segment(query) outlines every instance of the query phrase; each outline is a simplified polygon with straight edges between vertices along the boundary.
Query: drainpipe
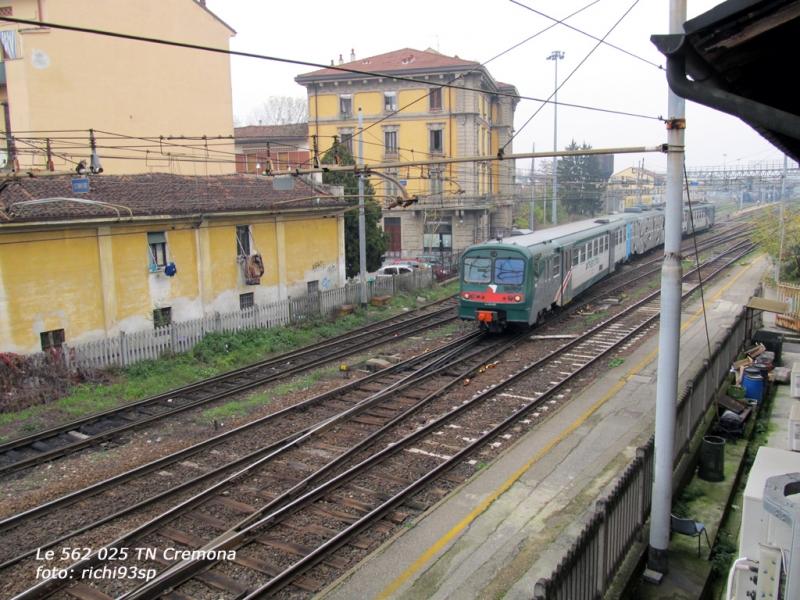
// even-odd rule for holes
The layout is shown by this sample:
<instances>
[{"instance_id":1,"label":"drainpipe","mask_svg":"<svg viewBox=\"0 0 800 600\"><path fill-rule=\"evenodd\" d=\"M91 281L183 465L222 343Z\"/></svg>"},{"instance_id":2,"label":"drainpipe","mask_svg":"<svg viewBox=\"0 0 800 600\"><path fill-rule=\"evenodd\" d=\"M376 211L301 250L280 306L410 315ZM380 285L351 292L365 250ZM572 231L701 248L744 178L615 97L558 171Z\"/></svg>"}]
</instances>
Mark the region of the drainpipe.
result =
<instances>
[{"instance_id":1,"label":"drainpipe","mask_svg":"<svg viewBox=\"0 0 800 600\"><path fill-rule=\"evenodd\" d=\"M800 118L796 115L743 97L718 88L714 83L704 78L693 81L688 80L686 76L687 59L689 61L690 71L693 75L696 67L701 67L704 63L683 34L651 36L651 40L661 53L667 57L667 78L670 89L676 94L681 97L739 118L751 125L764 127L778 133L786 135L794 139L800 139Z\"/></svg>"}]
</instances>

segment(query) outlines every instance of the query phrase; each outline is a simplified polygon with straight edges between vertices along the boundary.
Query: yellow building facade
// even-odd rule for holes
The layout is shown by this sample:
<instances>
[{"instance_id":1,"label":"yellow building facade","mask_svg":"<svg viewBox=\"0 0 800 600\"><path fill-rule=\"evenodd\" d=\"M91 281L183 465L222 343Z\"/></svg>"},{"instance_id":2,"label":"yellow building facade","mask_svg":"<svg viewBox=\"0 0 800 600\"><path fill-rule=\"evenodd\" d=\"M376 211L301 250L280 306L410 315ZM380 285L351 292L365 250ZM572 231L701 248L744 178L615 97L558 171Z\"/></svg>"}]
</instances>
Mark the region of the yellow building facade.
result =
<instances>
[{"instance_id":1,"label":"yellow building facade","mask_svg":"<svg viewBox=\"0 0 800 600\"><path fill-rule=\"evenodd\" d=\"M639 167L629 167L611 176L606 190L607 204L608 210L622 212L626 207L637 206L648 206L661 203L665 180L664 175Z\"/></svg>"},{"instance_id":2,"label":"yellow building facade","mask_svg":"<svg viewBox=\"0 0 800 600\"><path fill-rule=\"evenodd\" d=\"M310 148L315 140L322 154L338 141L346 145L354 156L358 155L358 117L360 109L363 122L363 159L370 165L437 158L476 156L495 157L502 148L505 153L512 153L513 118L518 96L515 86L497 82L480 63L443 55L430 49L422 51L407 48L357 61L352 53L350 62L341 64L342 68L400 76L403 80L377 75L364 76L332 69L324 69L298 76L295 80L306 88L308 94ZM510 229L514 168L513 161L487 161L449 165L383 169L384 173L398 180L408 193L419 195L420 201L413 210L384 213L384 226L392 237L391 255L410 255L425 250L425 236L437 238L434 251L451 251L464 248L482 237L487 238L494 229ZM377 194L398 195L395 184L376 178L373 182Z\"/></svg>"},{"instance_id":3,"label":"yellow building facade","mask_svg":"<svg viewBox=\"0 0 800 600\"><path fill-rule=\"evenodd\" d=\"M94 129L101 166L107 174L167 172L189 175L211 175L235 172L230 62L226 55L31 25L0 21L2 57L0 64L0 100L7 111L16 145L12 151L20 168L48 169L47 141L54 170L73 170L81 160L90 160L89 129ZM77 26L228 49L234 31L197 0L8 0L0 13L15 18ZM8 168L15 166L11 156Z\"/></svg>"},{"instance_id":4,"label":"yellow building facade","mask_svg":"<svg viewBox=\"0 0 800 600\"><path fill-rule=\"evenodd\" d=\"M217 313L227 313L345 284L343 216L334 212L343 205L337 200L320 196L317 190L298 180L291 192L275 192L269 179L234 176L200 179L168 175L92 178L92 193L85 195L97 205L64 201L43 204L30 203L29 198L44 199L69 196L70 180L23 180L0 191L0 352L32 353L65 341L73 344L151 329L157 325L194 319ZM264 270L257 285L247 285L246 262L257 253L261 258ZM170 263L177 271L170 276Z\"/></svg>"}]
</instances>

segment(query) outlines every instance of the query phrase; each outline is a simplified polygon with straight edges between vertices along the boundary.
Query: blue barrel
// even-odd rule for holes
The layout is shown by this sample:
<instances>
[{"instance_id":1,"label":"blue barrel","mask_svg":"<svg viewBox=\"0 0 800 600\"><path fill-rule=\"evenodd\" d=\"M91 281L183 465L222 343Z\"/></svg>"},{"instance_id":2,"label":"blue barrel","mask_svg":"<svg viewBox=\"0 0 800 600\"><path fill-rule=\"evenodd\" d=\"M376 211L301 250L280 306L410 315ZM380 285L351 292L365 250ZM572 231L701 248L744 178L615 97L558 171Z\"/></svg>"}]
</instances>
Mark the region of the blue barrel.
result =
<instances>
[{"instance_id":1,"label":"blue barrel","mask_svg":"<svg viewBox=\"0 0 800 600\"><path fill-rule=\"evenodd\" d=\"M763 379L759 370L754 368L746 368L742 384L745 390L745 397L757 400L759 404L762 400L763 390Z\"/></svg>"}]
</instances>

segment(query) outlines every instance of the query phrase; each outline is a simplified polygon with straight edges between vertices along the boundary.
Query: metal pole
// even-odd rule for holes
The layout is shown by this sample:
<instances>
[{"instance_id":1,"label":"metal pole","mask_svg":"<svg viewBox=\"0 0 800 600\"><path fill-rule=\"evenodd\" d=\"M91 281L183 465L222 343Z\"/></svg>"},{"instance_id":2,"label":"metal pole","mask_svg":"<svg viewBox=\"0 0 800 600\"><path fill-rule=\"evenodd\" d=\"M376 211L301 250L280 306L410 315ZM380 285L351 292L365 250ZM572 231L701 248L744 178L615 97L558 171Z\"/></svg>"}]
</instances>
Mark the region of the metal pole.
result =
<instances>
[{"instance_id":1,"label":"metal pole","mask_svg":"<svg viewBox=\"0 0 800 600\"><path fill-rule=\"evenodd\" d=\"M363 174L359 174L358 184L359 202L359 214L358 218L359 236L359 249L361 293L361 307L366 309L367 303L366 274L365 210L364 203L364 181ZM363 118L361 106L358 110L358 125L359 129L358 150L358 161L360 165L364 163L363 150Z\"/></svg>"},{"instance_id":2,"label":"metal pole","mask_svg":"<svg viewBox=\"0 0 800 600\"><path fill-rule=\"evenodd\" d=\"M12 171L17 171L17 150L11 128L10 111L8 102L4 101L1 103L4 111L4 119L6 134L7 160L6 168Z\"/></svg>"},{"instance_id":3,"label":"metal pole","mask_svg":"<svg viewBox=\"0 0 800 600\"><path fill-rule=\"evenodd\" d=\"M780 299L778 287L780 283L780 273L782 262L782 258L784 243L785 226L784 221L785 192L787 172L787 156L785 153L784 158L784 166L782 180L780 199L780 227L781 235L779 255L775 270L776 292L778 292L778 297Z\"/></svg>"},{"instance_id":4,"label":"metal pole","mask_svg":"<svg viewBox=\"0 0 800 600\"><path fill-rule=\"evenodd\" d=\"M534 190L535 180L535 158L531 158L531 176L529 181L530 185L530 210L529 227L532 231L535 230L534 223L534 208L535 194ZM533 143L532 148L532 152L535 153L535 143Z\"/></svg>"},{"instance_id":5,"label":"metal pole","mask_svg":"<svg viewBox=\"0 0 800 600\"><path fill-rule=\"evenodd\" d=\"M684 153L685 101L670 91L668 95L668 160L667 164L665 222L665 253L662 268L661 303L655 433L655 467L653 487L648 568L666 575L669 571L668 556L671 519L673 468L680 341L680 322L682 269L681 260L682 182ZM682 32L682 25L686 18L686 0L670 0L669 32L673 34Z\"/></svg>"},{"instance_id":6,"label":"metal pole","mask_svg":"<svg viewBox=\"0 0 800 600\"><path fill-rule=\"evenodd\" d=\"M557 91L558 87L557 68L559 57L558 52L554 52L555 74L554 114L554 152L558 152L557 135ZM552 224L557 224L557 185L558 180L557 173L557 157L554 157L553 162L553 187L552 210Z\"/></svg>"}]
</instances>

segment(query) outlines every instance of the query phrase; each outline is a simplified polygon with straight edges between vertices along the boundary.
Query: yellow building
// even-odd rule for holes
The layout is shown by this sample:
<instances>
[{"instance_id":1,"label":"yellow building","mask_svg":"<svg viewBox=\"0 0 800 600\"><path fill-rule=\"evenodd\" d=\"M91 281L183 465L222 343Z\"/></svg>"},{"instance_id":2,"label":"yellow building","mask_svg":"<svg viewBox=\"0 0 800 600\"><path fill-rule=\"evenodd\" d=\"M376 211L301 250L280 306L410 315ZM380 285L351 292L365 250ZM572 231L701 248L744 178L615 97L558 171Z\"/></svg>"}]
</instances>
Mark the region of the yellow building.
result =
<instances>
[{"instance_id":1,"label":"yellow building","mask_svg":"<svg viewBox=\"0 0 800 600\"><path fill-rule=\"evenodd\" d=\"M611 176L606 190L607 206L608 210L622 212L626 207L635 206L649 206L662 203L662 198L665 182L665 175L640 167L630 167Z\"/></svg>"},{"instance_id":2,"label":"yellow building","mask_svg":"<svg viewBox=\"0 0 800 600\"><path fill-rule=\"evenodd\" d=\"M334 212L344 206L340 200L320 195L319 191L298 178L292 190L274 191L272 178L233 175L201 178L161 174L91 177L88 193L73 191L71 178L42 178L7 181L0 192L0 352L30 353L66 341L73 344L155 328L159 325L234 311L345 284L343 216ZM259 254L264 265L260 281L247 266L255 263Z\"/></svg>"},{"instance_id":3,"label":"yellow building","mask_svg":"<svg viewBox=\"0 0 800 600\"><path fill-rule=\"evenodd\" d=\"M358 155L358 111L362 111L364 159L369 164L449 157L481 156L494 157L503 146L506 153L512 153L513 120L518 94L514 86L495 81L486 68L475 62L440 54L430 49L422 51L407 48L360 60L351 52L350 62L340 65L345 68L403 77L399 80L383 76L364 76L329 68L301 75L294 80L307 88L309 107L309 137L317 142L321 153L330 148L336 138ZM390 255L410 255L463 249L477 240L511 228L514 161L485 162L383 170L403 184L409 193L421 195L421 201L410 210L384 213L384 227L392 237ZM393 183L375 179L373 183L378 194L398 195ZM453 84L460 87L445 87L441 84Z\"/></svg>"},{"instance_id":4,"label":"yellow building","mask_svg":"<svg viewBox=\"0 0 800 600\"><path fill-rule=\"evenodd\" d=\"M0 21L2 47L0 67L0 98L9 117L14 142L10 149L20 168L48 169L48 140L54 170L73 170L81 160L90 161L89 129L94 129L101 166L107 174L167 172L189 175L211 175L235 172L230 62L226 55L31 25ZM92 28L227 49L234 31L206 8L204 0L6 0L0 8L0 16ZM16 166L13 158L6 155L7 170Z\"/></svg>"}]
</instances>

